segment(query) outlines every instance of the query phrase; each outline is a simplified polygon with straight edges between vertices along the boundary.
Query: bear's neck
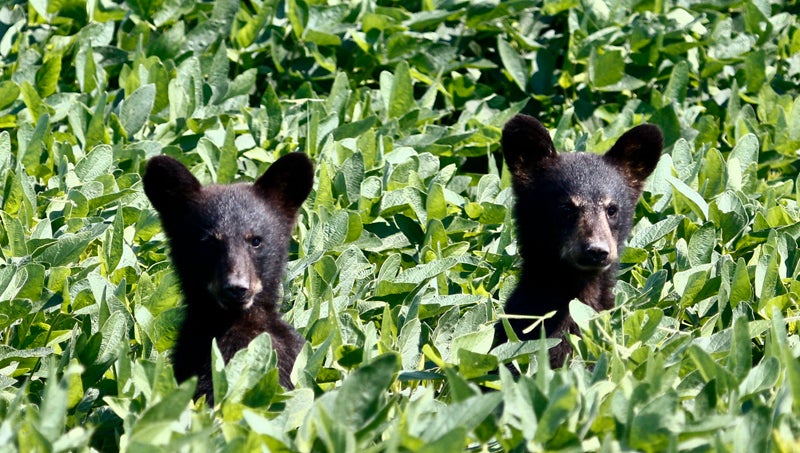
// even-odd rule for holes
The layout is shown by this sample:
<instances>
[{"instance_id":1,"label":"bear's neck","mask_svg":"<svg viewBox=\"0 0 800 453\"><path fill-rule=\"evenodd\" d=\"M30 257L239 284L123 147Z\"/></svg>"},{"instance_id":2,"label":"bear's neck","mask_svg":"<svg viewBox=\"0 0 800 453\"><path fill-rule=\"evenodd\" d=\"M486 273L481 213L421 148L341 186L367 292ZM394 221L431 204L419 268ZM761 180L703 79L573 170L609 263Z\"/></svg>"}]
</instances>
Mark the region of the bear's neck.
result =
<instances>
[{"instance_id":1,"label":"bear's neck","mask_svg":"<svg viewBox=\"0 0 800 453\"><path fill-rule=\"evenodd\" d=\"M246 311L223 310L210 296L201 297L186 295L186 315L179 332L179 336L173 355L176 377L180 382L195 374L197 369L210 367L210 350L212 341L215 337L221 353L226 363L240 349L245 348L258 334L269 330L270 326L281 319L274 305L258 300ZM197 365L204 364L203 368Z\"/></svg>"},{"instance_id":2,"label":"bear's neck","mask_svg":"<svg viewBox=\"0 0 800 453\"><path fill-rule=\"evenodd\" d=\"M548 266L544 264L539 265L523 266L518 289L522 296L534 304L538 304L544 301L550 311L568 311L568 305L571 300L577 299L597 311L613 308L614 302L613 289L616 278L617 266L613 265L601 272L582 272L566 266L552 263Z\"/></svg>"},{"instance_id":3,"label":"bear's neck","mask_svg":"<svg viewBox=\"0 0 800 453\"><path fill-rule=\"evenodd\" d=\"M251 306L246 310L230 310L222 308L212 296L207 291L191 291L184 287L185 301L185 319L182 324L181 335L190 337L196 341L208 342L210 344L212 338L219 338L226 335L229 331L249 325L261 326L261 331L267 325L269 319L279 317L275 303L275 297L263 292L257 295Z\"/></svg>"}]
</instances>

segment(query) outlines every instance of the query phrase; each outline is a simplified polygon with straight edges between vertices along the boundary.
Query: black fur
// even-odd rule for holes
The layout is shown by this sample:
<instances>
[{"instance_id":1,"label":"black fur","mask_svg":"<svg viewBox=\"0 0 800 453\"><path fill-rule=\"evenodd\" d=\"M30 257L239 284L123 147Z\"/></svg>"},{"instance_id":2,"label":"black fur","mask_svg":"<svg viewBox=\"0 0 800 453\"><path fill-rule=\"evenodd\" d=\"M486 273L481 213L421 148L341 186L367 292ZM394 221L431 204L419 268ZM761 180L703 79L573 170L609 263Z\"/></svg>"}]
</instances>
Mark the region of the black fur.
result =
<instances>
[{"instance_id":1,"label":"black fur","mask_svg":"<svg viewBox=\"0 0 800 453\"><path fill-rule=\"evenodd\" d=\"M521 257L523 261L519 284L506 303L505 313L540 316L552 311L558 313L543 323L548 337L562 338L562 342L550 351L551 366L560 367L572 349L564 338L567 333L580 334L579 329L569 315L568 304L575 297L598 311L612 308L614 304L613 290L618 266L618 254L631 230L633 214L645 180L654 169L659 159L663 142L660 130L653 125L640 125L625 133L604 156L582 153L557 154L546 128L533 117L518 114L508 122L503 131L502 144L507 165L511 172L515 199L515 215ZM519 339L539 339L539 327L528 333L522 333L533 321L524 319L508 319ZM496 344L505 342L507 337L501 322L496 327Z\"/></svg>"},{"instance_id":2,"label":"black fur","mask_svg":"<svg viewBox=\"0 0 800 453\"><path fill-rule=\"evenodd\" d=\"M281 319L279 305L281 281L288 256L288 246L297 211L310 192L313 181L313 167L308 158L301 153L292 153L279 159L253 184L213 185L205 187L178 161L168 156L158 156L149 160L143 180L145 192L160 215L164 230L169 239L174 266L180 278L186 304L186 315L173 354L175 374L179 383L196 374L199 379L196 396L204 395L213 402L213 390L210 369L210 351L212 339L216 339L223 357L227 362L239 350L246 347L259 333L268 332L277 355L280 381L283 386L291 389L290 372L304 341L291 325Z\"/></svg>"}]
</instances>

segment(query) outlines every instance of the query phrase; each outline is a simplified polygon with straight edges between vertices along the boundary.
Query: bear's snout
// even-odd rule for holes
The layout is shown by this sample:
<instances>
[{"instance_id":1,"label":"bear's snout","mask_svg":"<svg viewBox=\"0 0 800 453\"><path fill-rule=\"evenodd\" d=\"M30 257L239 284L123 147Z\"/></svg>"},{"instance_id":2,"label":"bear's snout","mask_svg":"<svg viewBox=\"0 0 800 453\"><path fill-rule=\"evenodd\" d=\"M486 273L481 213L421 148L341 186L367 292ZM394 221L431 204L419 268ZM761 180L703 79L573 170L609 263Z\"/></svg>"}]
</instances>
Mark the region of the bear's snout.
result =
<instances>
[{"instance_id":1,"label":"bear's snout","mask_svg":"<svg viewBox=\"0 0 800 453\"><path fill-rule=\"evenodd\" d=\"M248 283L239 279L237 280L229 280L223 283L220 292L220 296L227 306L245 305L251 299L253 295Z\"/></svg>"},{"instance_id":2,"label":"bear's snout","mask_svg":"<svg viewBox=\"0 0 800 453\"><path fill-rule=\"evenodd\" d=\"M219 306L226 310L247 310L252 306L257 295L262 289L261 282L246 251L232 249L218 261L214 277L209 284L209 290Z\"/></svg>"},{"instance_id":3,"label":"bear's snout","mask_svg":"<svg viewBox=\"0 0 800 453\"><path fill-rule=\"evenodd\" d=\"M590 243L585 247L581 257L584 264L590 266L605 267L609 264L608 259L610 255L610 251L608 243L604 242Z\"/></svg>"},{"instance_id":4,"label":"bear's snout","mask_svg":"<svg viewBox=\"0 0 800 453\"><path fill-rule=\"evenodd\" d=\"M219 302L224 309L235 310L248 310L253 304L256 296L261 290L261 283L258 277L247 272L231 272L221 278L217 287L216 295Z\"/></svg>"}]
</instances>

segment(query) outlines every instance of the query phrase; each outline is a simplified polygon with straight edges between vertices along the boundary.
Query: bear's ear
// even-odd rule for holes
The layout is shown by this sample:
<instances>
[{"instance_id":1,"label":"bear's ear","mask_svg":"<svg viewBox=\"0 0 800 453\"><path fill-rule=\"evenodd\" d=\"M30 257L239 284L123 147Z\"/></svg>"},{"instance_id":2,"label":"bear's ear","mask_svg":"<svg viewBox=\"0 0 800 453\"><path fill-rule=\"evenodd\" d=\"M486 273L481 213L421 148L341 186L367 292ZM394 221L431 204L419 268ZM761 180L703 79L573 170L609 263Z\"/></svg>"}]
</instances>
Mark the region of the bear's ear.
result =
<instances>
[{"instance_id":1,"label":"bear's ear","mask_svg":"<svg viewBox=\"0 0 800 453\"><path fill-rule=\"evenodd\" d=\"M619 169L623 174L630 186L640 190L645 180L655 168L660 158L663 145L663 137L660 130L656 125L644 124L631 129L620 137L615 144L603 157L606 161Z\"/></svg>"},{"instance_id":2,"label":"bear's ear","mask_svg":"<svg viewBox=\"0 0 800 453\"><path fill-rule=\"evenodd\" d=\"M536 119L528 115L518 114L506 123L502 135L502 145L506 163L509 169L516 178L528 179L534 171L550 160L557 158L557 154L547 129Z\"/></svg>"},{"instance_id":3,"label":"bear's ear","mask_svg":"<svg viewBox=\"0 0 800 453\"><path fill-rule=\"evenodd\" d=\"M273 163L261 177L253 185L259 194L271 202L281 206L289 214L293 216L308 196L312 188L314 175L313 166L308 157L304 153L294 152L283 156Z\"/></svg>"},{"instance_id":4,"label":"bear's ear","mask_svg":"<svg viewBox=\"0 0 800 453\"><path fill-rule=\"evenodd\" d=\"M143 179L144 191L157 211L163 215L183 205L191 198L200 193L202 187L200 183L189 171L184 165L174 158L164 155L151 158L147 165Z\"/></svg>"}]
</instances>

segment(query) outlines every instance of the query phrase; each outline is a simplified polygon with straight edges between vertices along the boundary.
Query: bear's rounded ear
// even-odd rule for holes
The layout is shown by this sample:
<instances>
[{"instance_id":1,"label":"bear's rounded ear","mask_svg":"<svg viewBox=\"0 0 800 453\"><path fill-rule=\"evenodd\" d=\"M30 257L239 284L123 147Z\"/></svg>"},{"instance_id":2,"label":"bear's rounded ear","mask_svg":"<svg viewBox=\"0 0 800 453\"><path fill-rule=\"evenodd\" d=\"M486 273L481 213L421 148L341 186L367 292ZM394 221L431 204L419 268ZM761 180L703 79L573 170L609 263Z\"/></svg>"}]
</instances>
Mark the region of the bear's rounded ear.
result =
<instances>
[{"instance_id":1,"label":"bear's rounded ear","mask_svg":"<svg viewBox=\"0 0 800 453\"><path fill-rule=\"evenodd\" d=\"M273 163L261 177L254 183L254 187L260 195L281 207L293 216L308 196L313 186L314 171L312 163L304 153L294 152L283 156Z\"/></svg>"},{"instance_id":2,"label":"bear's rounded ear","mask_svg":"<svg viewBox=\"0 0 800 453\"><path fill-rule=\"evenodd\" d=\"M153 205L162 215L168 213L186 203L188 199L198 194L202 187L199 181L189 171L184 165L174 158L164 155L160 155L150 159L147 165L143 179L145 193Z\"/></svg>"},{"instance_id":3,"label":"bear's rounded ear","mask_svg":"<svg viewBox=\"0 0 800 453\"><path fill-rule=\"evenodd\" d=\"M628 131L619 138L615 144L603 157L606 161L619 169L623 174L630 186L640 190L646 179L654 170L660 158L663 145L663 135L656 125L642 124Z\"/></svg>"},{"instance_id":4,"label":"bear's rounded ear","mask_svg":"<svg viewBox=\"0 0 800 453\"><path fill-rule=\"evenodd\" d=\"M537 169L546 162L557 157L556 151L547 129L536 119L531 116L518 114L506 123L502 135L502 145L506 164L514 177L527 179Z\"/></svg>"}]
</instances>

